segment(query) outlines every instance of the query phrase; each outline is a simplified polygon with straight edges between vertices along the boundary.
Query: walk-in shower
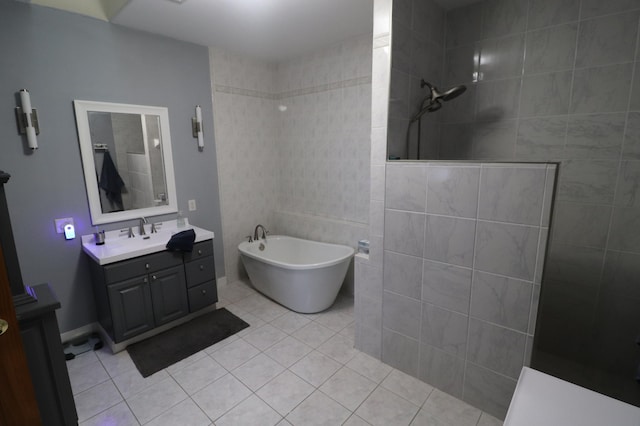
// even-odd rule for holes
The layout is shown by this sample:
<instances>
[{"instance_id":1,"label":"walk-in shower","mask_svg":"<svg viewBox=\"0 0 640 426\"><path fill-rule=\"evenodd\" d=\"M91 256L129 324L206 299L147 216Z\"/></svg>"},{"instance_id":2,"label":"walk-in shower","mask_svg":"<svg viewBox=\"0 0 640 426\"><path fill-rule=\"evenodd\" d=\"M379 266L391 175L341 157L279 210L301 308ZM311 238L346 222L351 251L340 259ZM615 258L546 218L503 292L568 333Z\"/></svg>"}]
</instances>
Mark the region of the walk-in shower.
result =
<instances>
[{"instance_id":1,"label":"walk-in shower","mask_svg":"<svg viewBox=\"0 0 640 426\"><path fill-rule=\"evenodd\" d=\"M410 137L412 125L418 121L417 143L416 147L417 155L417 159L420 159L421 122L420 119L427 113L434 112L440 109L443 101L447 102L457 97L466 91L466 86L462 85L452 87L442 93L437 87L422 79L421 80L420 85L423 90L426 86L430 92L421 100L419 107L418 112L411 117L408 124L406 135L406 151L407 159L409 159L409 152L411 137Z\"/></svg>"}]
</instances>

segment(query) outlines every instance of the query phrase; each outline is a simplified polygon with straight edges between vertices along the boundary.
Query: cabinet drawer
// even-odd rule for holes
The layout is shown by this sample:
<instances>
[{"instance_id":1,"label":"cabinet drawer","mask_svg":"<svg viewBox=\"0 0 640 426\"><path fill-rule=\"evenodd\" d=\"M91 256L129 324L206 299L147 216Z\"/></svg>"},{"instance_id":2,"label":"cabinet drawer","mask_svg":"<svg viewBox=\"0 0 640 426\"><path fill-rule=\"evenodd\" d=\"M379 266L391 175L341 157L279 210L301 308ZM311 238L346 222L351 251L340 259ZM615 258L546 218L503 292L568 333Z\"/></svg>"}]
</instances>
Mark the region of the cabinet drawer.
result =
<instances>
[{"instance_id":1,"label":"cabinet drawer","mask_svg":"<svg viewBox=\"0 0 640 426\"><path fill-rule=\"evenodd\" d=\"M164 251L107 265L104 268L106 283L113 283L136 276L142 275L182 264L182 254L179 252Z\"/></svg>"},{"instance_id":2,"label":"cabinet drawer","mask_svg":"<svg viewBox=\"0 0 640 426\"><path fill-rule=\"evenodd\" d=\"M213 256L209 256L186 263L186 267L187 287L193 287L202 283L215 279L215 269Z\"/></svg>"},{"instance_id":3,"label":"cabinet drawer","mask_svg":"<svg viewBox=\"0 0 640 426\"><path fill-rule=\"evenodd\" d=\"M190 312L194 312L218 301L217 292L215 281L210 281L188 289L189 301L189 306Z\"/></svg>"},{"instance_id":4,"label":"cabinet drawer","mask_svg":"<svg viewBox=\"0 0 640 426\"><path fill-rule=\"evenodd\" d=\"M192 252L184 252L184 260L189 261L197 259L204 257L213 255L213 244L212 240L207 240L194 244Z\"/></svg>"}]
</instances>

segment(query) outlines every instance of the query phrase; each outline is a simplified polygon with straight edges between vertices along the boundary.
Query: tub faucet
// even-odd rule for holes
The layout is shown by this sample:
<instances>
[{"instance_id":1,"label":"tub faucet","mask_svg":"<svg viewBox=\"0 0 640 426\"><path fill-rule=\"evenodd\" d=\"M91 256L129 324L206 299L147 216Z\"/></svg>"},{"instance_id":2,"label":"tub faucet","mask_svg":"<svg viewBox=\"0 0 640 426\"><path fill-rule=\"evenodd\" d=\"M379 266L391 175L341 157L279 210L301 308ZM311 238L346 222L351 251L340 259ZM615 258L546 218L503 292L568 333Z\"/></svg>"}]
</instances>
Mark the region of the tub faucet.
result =
<instances>
[{"instance_id":1,"label":"tub faucet","mask_svg":"<svg viewBox=\"0 0 640 426\"><path fill-rule=\"evenodd\" d=\"M269 233L263 225L259 224L258 224L255 229L254 232L254 238L253 236L254 241L257 241L259 239L258 232L261 227L262 230L262 239L264 239L266 240L268 232Z\"/></svg>"},{"instance_id":2,"label":"tub faucet","mask_svg":"<svg viewBox=\"0 0 640 426\"><path fill-rule=\"evenodd\" d=\"M145 229L144 228L144 224L148 223L145 217L141 217L139 223L139 235L146 235Z\"/></svg>"}]
</instances>

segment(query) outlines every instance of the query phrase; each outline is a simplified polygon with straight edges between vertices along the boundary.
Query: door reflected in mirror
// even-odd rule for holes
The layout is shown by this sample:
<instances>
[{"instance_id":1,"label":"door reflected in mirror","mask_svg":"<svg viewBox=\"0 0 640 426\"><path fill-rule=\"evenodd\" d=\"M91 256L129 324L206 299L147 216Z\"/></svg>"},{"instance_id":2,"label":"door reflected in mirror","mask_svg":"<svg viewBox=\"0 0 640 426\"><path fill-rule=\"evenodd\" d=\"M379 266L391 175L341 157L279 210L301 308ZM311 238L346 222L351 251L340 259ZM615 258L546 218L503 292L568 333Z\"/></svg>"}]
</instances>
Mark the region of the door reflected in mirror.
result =
<instances>
[{"instance_id":1,"label":"door reflected in mirror","mask_svg":"<svg viewBox=\"0 0 640 426\"><path fill-rule=\"evenodd\" d=\"M168 122L168 116L166 108L81 101L74 101L76 112L85 179L93 223L98 224L176 211L174 178Z\"/></svg>"}]
</instances>

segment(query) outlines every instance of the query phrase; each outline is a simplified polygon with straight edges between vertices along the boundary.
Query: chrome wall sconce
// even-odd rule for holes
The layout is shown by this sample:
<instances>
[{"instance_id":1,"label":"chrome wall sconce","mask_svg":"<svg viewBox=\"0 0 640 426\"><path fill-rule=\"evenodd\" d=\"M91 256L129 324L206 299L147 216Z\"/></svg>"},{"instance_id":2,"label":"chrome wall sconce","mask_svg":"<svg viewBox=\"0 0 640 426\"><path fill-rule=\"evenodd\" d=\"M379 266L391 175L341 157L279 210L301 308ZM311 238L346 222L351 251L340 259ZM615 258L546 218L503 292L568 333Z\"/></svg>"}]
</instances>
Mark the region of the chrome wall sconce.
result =
<instances>
[{"instance_id":1,"label":"chrome wall sconce","mask_svg":"<svg viewBox=\"0 0 640 426\"><path fill-rule=\"evenodd\" d=\"M30 93L25 89L21 89L19 92L21 102L21 106L16 106L15 111L18 130L19 134L26 135L29 148L34 151L38 148L37 139L36 135L40 134L37 111L31 107Z\"/></svg>"},{"instance_id":2,"label":"chrome wall sconce","mask_svg":"<svg viewBox=\"0 0 640 426\"><path fill-rule=\"evenodd\" d=\"M192 129L193 137L198 139L198 147L200 151L203 151L204 146L203 135L202 117L201 106L197 105L195 108L196 113L196 117L192 117Z\"/></svg>"}]
</instances>

